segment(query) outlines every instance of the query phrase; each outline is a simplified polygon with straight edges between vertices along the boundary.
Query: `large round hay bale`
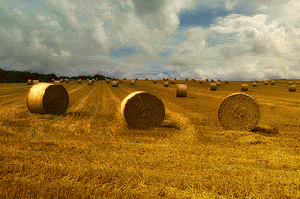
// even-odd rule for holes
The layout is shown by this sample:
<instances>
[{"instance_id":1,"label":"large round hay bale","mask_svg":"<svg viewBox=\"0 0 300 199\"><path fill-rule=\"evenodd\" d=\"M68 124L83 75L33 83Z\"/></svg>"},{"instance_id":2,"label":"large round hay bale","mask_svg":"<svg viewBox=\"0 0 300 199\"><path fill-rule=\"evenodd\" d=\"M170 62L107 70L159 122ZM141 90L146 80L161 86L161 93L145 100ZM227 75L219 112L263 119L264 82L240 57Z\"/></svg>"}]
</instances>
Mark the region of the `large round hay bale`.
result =
<instances>
[{"instance_id":1,"label":"large round hay bale","mask_svg":"<svg viewBox=\"0 0 300 199\"><path fill-rule=\"evenodd\" d=\"M59 85L55 85L51 83L40 83L36 85L33 85L29 92L27 100L27 105L30 112L30 113L51 114L59 114L64 113L67 109L69 103L69 99L68 94L66 90L63 86Z\"/></svg>"},{"instance_id":2,"label":"large round hay bale","mask_svg":"<svg viewBox=\"0 0 300 199\"><path fill-rule=\"evenodd\" d=\"M153 83L157 83L157 80L155 79L153 79Z\"/></svg>"},{"instance_id":3,"label":"large round hay bale","mask_svg":"<svg viewBox=\"0 0 300 199\"><path fill-rule=\"evenodd\" d=\"M78 84L81 84L82 82L82 80L80 79L78 79Z\"/></svg>"},{"instance_id":4,"label":"large round hay bale","mask_svg":"<svg viewBox=\"0 0 300 199\"><path fill-rule=\"evenodd\" d=\"M147 92L143 91L139 91L132 93L125 98L122 102L121 107L121 113L125 120L127 124L130 128L144 130L142 129L147 129L153 127L160 127L165 117L165 110L163 102L155 96Z\"/></svg>"},{"instance_id":5,"label":"large round hay bale","mask_svg":"<svg viewBox=\"0 0 300 199\"><path fill-rule=\"evenodd\" d=\"M241 91L248 91L248 84L242 84L241 87Z\"/></svg>"},{"instance_id":6,"label":"large round hay bale","mask_svg":"<svg viewBox=\"0 0 300 199\"><path fill-rule=\"evenodd\" d=\"M255 128L260 120L261 114L258 103L257 104L256 100L249 95L242 93L235 93L228 96L224 99L219 107L218 112L218 118L220 123L224 128L228 130L232 130L249 131Z\"/></svg>"},{"instance_id":7,"label":"large round hay bale","mask_svg":"<svg viewBox=\"0 0 300 199\"><path fill-rule=\"evenodd\" d=\"M171 80L171 84L175 84L175 80Z\"/></svg>"},{"instance_id":8,"label":"large round hay bale","mask_svg":"<svg viewBox=\"0 0 300 199\"><path fill-rule=\"evenodd\" d=\"M288 88L289 92L296 92L296 85L289 85Z\"/></svg>"},{"instance_id":9,"label":"large round hay bale","mask_svg":"<svg viewBox=\"0 0 300 199\"><path fill-rule=\"evenodd\" d=\"M264 85L268 85L268 81L266 80L264 80Z\"/></svg>"},{"instance_id":10,"label":"large round hay bale","mask_svg":"<svg viewBox=\"0 0 300 199\"><path fill-rule=\"evenodd\" d=\"M228 84L228 80L225 80L225 84Z\"/></svg>"},{"instance_id":11,"label":"large round hay bale","mask_svg":"<svg viewBox=\"0 0 300 199\"><path fill-rule=\"evenodd\" d=\"M87 80L88 85L92 86L93 85L93 81L91 80Z\"/></svg>"},{"instance_id":12,"label":"large round hay bale","mask_svg":"<svg viewBox=\"0 0 300 199\"><path fill-rule=\"evenodd\" d=\"M186 97L187 95L187 85L185 84L177 84L176 86L177 88L176 93L176 97Z\"/></svg>"},{"instance_id":13,"label":"large round hay bale","mask_svg":"<svg viewBox=\"0 0 300 199\"><path fill-rule=\"evenodd\" d=\"M253 84L253 87L257 87L257 83L255 81Z\"/></svg>"},{"instance_id":14,"label":"large round hay bale","mask_svg":"<svg viewBox=\"0 0 300 199\"><path fill-rule=\"evenodd\" d=\"M135 82L135 80L131 80L130 86L131 85L135 85L136 80Z\"/></svg>"},{"instance_id":15,"label":"large round hay bale","mask_svg":"<svg viewBox=\"0 0 300 199\"><path fill-rule=\"evenodd\" d=\"M216 83L217 86L220 86L221 84L220 80L219 82L218 80Z\"/></svg>"},{"instance_id":16,"label":"large round hay bale","mask_svg":"<svg viewBox=\"0 0 300 199\"><path fill-rule=\"evenodd\" d=\"M118 87L119 84L118 81L112 81L112 87Z\"/></svg>"},{"instance_id":17,"label":"large round hay bale","mask_svg":"<svg viewBox=\"0 0 300 199\"><path fill-rule=\"evenodd\" d=\"M200 80L199 83L202 84L203 84L203 80Z\"/></svg>"},{"instance_id":18,"label":"large round hay bale","mask_svg":"<svg viewBox=\"0 0 300 199\"><path fill-rule=\"evenodd\" d=\"M61 85L61 82L59 80L55 80L54 83L56 85Z\"/></svg>"},{"instance_id":19,"label":"large round hay bale","mask_svg":"<svg viewBox=\"0 0 300 199\"><path fill-rule=\"evenodd\" d=\"M164 82L164 87L169 87L169 82L167 81Z\"/></svg>"},{"instance_id":20,"label":"large round hay bale","mask_svg":"<svg viewBox=\"0 0 300 199\"><path fill-rule=\"evenodd\" d=\"M275 85L275 80L272 80L271 83L271 85Z\"/></svg>"},{"instance_id":21,"label":"large round hay bale","mask_svg":"<svg viewBox=\"0 0 300 199\"><path fill-rule=\"evenodd\" d=\"M28 79L27 84L28 85L32 85L33 84L33 80L32 79Z\"/></svg>"},{"instance_id":22,"label":"large round hay bale","mask_svg":"<svg viewBox=\"0 0 300 199\"><path fill-rule=\"evenodd\" d=\"M217 91L217 84L215 83L210 83L210 91Z\"/></svg>"},{"instance_id":23,"label":"large round hay bale","mask_svg":"<svg viewBox=\"0 0 300 199\"><path fill-rule=\"evenodd\" d=\"M39 80L32 80L32 84L38 84L39 82Z\"/></svg>"}]
</instances>

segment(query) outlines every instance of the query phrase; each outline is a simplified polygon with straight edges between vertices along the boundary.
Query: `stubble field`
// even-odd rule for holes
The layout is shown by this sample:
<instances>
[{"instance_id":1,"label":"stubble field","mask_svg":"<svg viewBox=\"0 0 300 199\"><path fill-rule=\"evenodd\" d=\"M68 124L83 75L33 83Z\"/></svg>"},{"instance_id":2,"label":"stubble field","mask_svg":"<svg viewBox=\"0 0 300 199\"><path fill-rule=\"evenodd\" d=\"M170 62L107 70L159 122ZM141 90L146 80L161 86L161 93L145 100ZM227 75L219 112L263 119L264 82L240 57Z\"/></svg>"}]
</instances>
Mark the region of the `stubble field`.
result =
<instances>
[{"instance_id":1,"label":"stubble field","mask_svg":"<svg viewBox=\"0 0 300 199\"><path fill-rule=\"evenodd\" d=\"M23 84L0 84L0 198L300 198L300 91L289 92L286 83L282 80L273 85L264 85L261 81L255 89L249 81L249 91L243 92L252 96L260 104L261 118L257 127L250 132L242 131L229 131L220 126L217 115L219 106L223 99L230 94L240 92L241 82L231 82L227 85L222 82L217 91L209 91L209 82L175 81L188 84L188 93L186 98L175 98L176 84L170 84L170 87L163 87L163 80L155 84L150 80L138 80L135 85L130 85L130 81L122 81L117 88L99 80L89 87L85 80L81 85L74 81L62 84L68 92L70 101L66 113L59 115L50 115L32 114L28 111L26 100L31 85ZM166 110L166 118L161 127L148 130L140 130L128 129L120 113L121 102L126 96L135 91L148 91L162 100Z\"/></svg>"}]
</instances>

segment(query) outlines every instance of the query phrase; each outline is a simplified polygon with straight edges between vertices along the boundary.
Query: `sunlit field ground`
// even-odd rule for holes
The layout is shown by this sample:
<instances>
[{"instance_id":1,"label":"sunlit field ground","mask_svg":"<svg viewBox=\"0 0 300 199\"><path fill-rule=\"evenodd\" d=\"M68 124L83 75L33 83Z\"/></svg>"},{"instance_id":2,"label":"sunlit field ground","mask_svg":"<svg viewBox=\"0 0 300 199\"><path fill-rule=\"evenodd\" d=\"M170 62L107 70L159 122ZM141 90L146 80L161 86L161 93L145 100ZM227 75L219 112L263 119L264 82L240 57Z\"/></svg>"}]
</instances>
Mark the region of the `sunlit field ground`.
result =
<instances>
[{"instance_id":1,"label":"sunlit field ground","mask_svg":"<svg viewBox=\"0 0 300 199\"><path fill-rule=\"evenodd\" d=\"M295 92L289 92L286 83L282 80L273 85L264 85L261 81L255 89L249 81L249 91L244 92L256 99L261 109L261 118L257 128L250 132L242 131L229 131L220 126L217 116L219 106L223 99L230 94L240 92L241 82L230 82L226 86L223 81L216 91L209 91L209 82L200 83L189 81L175 81L188 84L188 93L186 98L175 98L176 84L170 84L170 87L163 87L163 80L154 85L152 81L137 80L136 85L130 85L130 81L122 81L117 88L103 81L95 82L93 86L88 86L85 80L81 85L74 81L62 84L68 91L70 100L69 107L65 113L60 116L32 114L27 109L26 98L31 86L26 84L0 84L0 198L201 198L300 198L300 85ZM150 92L162 100L166 110L166 118L161 127L148 130L136 130L128 129L120 113L121 102L128 94L140 90Z\"/></svg>"}]
</instances>

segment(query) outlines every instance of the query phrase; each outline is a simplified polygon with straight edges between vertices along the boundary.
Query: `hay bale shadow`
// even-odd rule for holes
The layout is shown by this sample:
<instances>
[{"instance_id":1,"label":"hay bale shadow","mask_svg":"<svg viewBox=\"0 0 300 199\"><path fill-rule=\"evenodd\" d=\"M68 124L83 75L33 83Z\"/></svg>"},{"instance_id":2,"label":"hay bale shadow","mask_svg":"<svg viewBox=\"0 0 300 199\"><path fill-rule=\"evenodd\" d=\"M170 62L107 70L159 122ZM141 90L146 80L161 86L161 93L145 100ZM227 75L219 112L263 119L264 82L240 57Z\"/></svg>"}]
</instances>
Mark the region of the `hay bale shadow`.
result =
<instances>
[{"instance_id":1,"label":"hay bale shadow","mask_svg":"<svg viewBox=\"0 0 300 199\"><path fill-rule=\"evenodd\" d=\"M279 132L278 128L274 127L273 128L269 128L261 127L258 126L256 127L252 130L251 131L251 132L258 133L270 136L279 134Z\"/></svg>"}]
</instances>

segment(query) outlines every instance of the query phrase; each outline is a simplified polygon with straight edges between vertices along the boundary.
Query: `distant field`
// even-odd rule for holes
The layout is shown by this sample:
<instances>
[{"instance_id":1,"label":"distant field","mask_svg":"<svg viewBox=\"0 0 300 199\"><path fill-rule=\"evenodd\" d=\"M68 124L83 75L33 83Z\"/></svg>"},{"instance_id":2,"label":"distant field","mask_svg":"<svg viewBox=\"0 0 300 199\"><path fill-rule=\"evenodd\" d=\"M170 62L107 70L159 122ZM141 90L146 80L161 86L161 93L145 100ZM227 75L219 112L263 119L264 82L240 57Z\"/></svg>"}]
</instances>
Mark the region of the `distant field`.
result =
<instances>
[{"instance_id":1,"label":"distant field","mask_svg":"<svg viewBox=\"0 0 300 199\"><path fill-rule=\"evenodd\" d=\"M85 80L81 85L74 81L62 84L69 93L70 104L66 112L60 116L32 114L27 109L26 98L31 86L24 83L0 84L0 198L300 198L300 85L295 92L289 92L286 83L282 80L273 85L264 85L261 81L255 89L249 81L249 91L244 92L256 99L260 106L261 119L257 127L252 132L240 131L228 131L220 126L217 116L219 105L225 97L240 90L242 82L231 82L227 85L222 82L217 91L209 91L209 82L175 81L188 84L187 98L175 98L176 84L172 84L168 87L163 87L163 81L159 81L155 84L151 81L138 80L135 85L130 85L130 80L123 81L116 88L103 81L95 82L93 86L88 86ZM166 111L166 117L162 127L148 130L129 130L120 113L120 106L123 99L133 91L147 91L155 95L163 101Z\"/></svg>"}]
</instances>

